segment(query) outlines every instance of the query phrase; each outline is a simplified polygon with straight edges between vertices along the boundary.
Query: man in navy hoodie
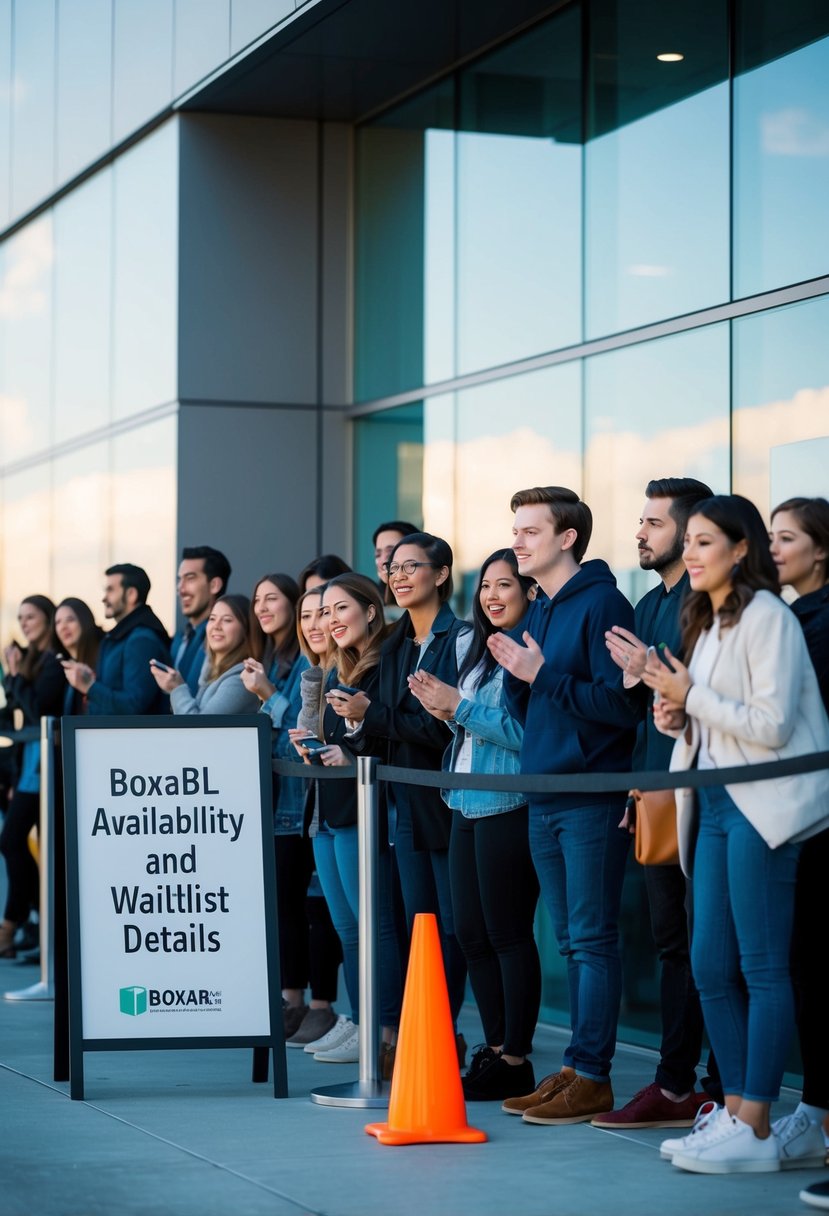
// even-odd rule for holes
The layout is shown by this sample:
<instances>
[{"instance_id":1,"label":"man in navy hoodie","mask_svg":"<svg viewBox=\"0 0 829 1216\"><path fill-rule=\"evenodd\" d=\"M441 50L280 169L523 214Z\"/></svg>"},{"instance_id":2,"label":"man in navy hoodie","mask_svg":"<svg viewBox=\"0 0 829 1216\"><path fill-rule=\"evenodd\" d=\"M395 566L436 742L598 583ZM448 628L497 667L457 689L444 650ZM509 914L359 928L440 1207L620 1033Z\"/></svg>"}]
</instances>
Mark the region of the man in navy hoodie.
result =
<instances>
[{"instance_id":1,"label":"man in navy hoodie","mask_svg":"<svg viewBox=\"0 0 829 1216\"><path fill-rule=\"evenodd\" d=\"M143 715L169 712L169 699L159 688L151 673L150 660L155 659L166 664L170 664L169 639L162 623L146 603L151 581L143 569L130 563L123 563L107 568L103 600L106 618L116 621L116 626L101 639L96 673L84 663L66 660L63 664L67 679L73 688L86 695L89 714L120 714Z\"/></svg>"},{"instance_id":2,"label":"man in navy hoodie","mask_svg":"<svg viewBox=\"0 0 829 1216\"><path fill-rule=\"evenodd\" d=\"M512 496L514 548L520 574L535 578L541 591L525 616L522 640L498 632L489 638L490 649L505 671L505 696L510 711L524 725L521 772L562 774L629 770L637 715L622 687L622 677L605 646L605 632L614 624L633 628L633 609L619 591L607 563L598 559L580 565L592 531L592 513L573 491L560 487L535 487ZM624 811L625 792L607 794L567 793L529 795L530 850L567 970L572 1033L559 1071L544 1079L532 1095L506 1100L502 1109L531 1123L556 1124L583 1122L613 1108L613 1095L609 1079L621 996L621 966L618 943L618 914L630 836L618 827Z\"/></svg>"}]
</instances>

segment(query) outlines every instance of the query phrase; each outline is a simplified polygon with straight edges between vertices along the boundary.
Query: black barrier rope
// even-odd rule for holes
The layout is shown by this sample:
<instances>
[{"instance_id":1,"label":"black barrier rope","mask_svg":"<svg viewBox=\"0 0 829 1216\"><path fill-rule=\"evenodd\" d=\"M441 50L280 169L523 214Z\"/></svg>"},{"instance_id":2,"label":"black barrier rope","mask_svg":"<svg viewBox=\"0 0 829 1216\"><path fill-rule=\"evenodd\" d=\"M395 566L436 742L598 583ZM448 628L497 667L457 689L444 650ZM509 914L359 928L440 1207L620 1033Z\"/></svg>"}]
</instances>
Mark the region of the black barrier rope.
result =
<instances>
[{"instance_id":1,"label":"black barrier rope","mask_svg":"<svg viewBox=\"0 0 829 1216\"><path fill-rule=\"evenodd\" d=\"M283 776L300 777L304 779L338 779L349 778L354 780L357 770L355 765L328 767L321 765L306 765L302 762L297 762L289 760L273 760L272 765L273 772Z\"/></svg>"},{"instance_id":2,"label":"black barrier rope","mask_svg":"<svg viewBox=\"0 0 829 1216\"><path fill-rule=\"evenodd\" d=\"M739 784L829 769L829 750L777 761L705 770L692 769L679 772L646 771L615 773L537 774L492 775L403 768L379 764L377 768L378 780L443 789L466 789L499 792L538 793L593 793L626 792L632 788L647 790L663 790ZM353 777L356 769L350 768L322 768L310 775L314 777ZM292 761L273 761L273 770L281 775L296 776L296 766Z\"/></svg>"},{"instance_id":3,"label":"black barrier rope","mask_svg":"<svg viewBox=\"0 0 829 1216\"><path fill-rule=\"evenodd\" d=\"M40 727L31 726L18 730L0 732L0 740L8 740L13 743L21 743L33 741L39 741L41 737Z\"/></svg>"}]
</instances>

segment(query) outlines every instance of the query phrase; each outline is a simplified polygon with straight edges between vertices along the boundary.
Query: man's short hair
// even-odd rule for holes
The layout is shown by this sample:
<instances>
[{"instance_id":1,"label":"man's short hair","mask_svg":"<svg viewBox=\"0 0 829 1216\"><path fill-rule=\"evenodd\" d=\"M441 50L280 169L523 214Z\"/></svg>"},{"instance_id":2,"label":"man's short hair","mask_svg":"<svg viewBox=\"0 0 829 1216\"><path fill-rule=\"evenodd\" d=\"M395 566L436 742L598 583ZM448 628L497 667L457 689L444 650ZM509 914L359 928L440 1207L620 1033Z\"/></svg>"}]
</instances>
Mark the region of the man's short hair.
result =
<instances>
[{"instance_id":1,"label":"man's short hair","mask_svg":"<svg viewBox=\"0 0 829 1216\"><path fill-rule=\"evenodd\" d=\"M420 532L420 528L410 522L397 520L380 523L374 531L372 538L372 544L376 545L377 539L381 532L388 531L398 532L403 538Z\"/></svg>"},{"instance_id":2,"label":"man's short hair","mask_svg":"<svg viewBox=\"0 0 829 1216\"><path fill-rule=\"evenodd\" d=\"M144 569L130 563L121 563L109 567L105 572L106 576L117 575L121 576L123 589L133 588L138 592L138 604L144 604L147 600L151 585L149 577Z\"/></svg>"},{"instance_id":3,"label":"man's short hair","mask_svg":"<svg viewBox=\"0 0 829 1216\"><path fill-rule=\"evenodd\" d=\"M185 547L182 551L181 560L202 560L204 564L204 572L209 582L216 578L220 578L223 582L218 594L223 595L226 591L231 573L231 566L225 555L217 549L204 545L205 546Z\"/></svg>"},{"instance_id":4,"label":"man's short hair","mask_svg":"<svg viewBox=\"0 0 829 1216\"><path fill-rule=\"evenodd\" d=\"M549 486L547 487L535 487L517 492L513 496L510 503L510 509L514 512L521 506L544 504L548 506L555 526L555 530L558 534L569 529L574 529L578 535L572 549L575 560L580 562L588 546L592 533L593 521L590 509L573 490L563 487Z\"/></svg>"},{"instance_id":5,"label":"man's short hair","mask_svg":"<svg viewBox=\"0 0 829 1216\"><path fill-rule=\"evenodd\" d=\"M679 536L684 536L690 516L697 504L714 495L713 490L706 484L692 478L664 478L651 480L647 485L645 491L646 498L666 498L671 500L669 513L676 523Z\"/></svg>"}]
</instances>

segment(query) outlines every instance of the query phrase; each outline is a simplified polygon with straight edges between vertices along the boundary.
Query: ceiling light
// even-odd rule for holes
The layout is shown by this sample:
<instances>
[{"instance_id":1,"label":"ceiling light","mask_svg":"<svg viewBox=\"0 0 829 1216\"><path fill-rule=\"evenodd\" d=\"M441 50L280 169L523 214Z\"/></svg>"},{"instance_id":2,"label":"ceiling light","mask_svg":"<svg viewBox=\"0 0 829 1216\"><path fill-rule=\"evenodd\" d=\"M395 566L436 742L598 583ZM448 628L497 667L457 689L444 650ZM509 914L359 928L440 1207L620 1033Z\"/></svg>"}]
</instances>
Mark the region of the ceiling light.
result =
<instances>
[{"instance_id":1,"label":"ceiling light","mask_svg":"<svg viewBox=\"0 0 829 1216\"><path fill-rule=\"evenodd\" d=\"M657 55L657 59L661 62L672 63L679 62L684 60L684 54L677 52L664 52Z\"/></svg>"}]
</instances>

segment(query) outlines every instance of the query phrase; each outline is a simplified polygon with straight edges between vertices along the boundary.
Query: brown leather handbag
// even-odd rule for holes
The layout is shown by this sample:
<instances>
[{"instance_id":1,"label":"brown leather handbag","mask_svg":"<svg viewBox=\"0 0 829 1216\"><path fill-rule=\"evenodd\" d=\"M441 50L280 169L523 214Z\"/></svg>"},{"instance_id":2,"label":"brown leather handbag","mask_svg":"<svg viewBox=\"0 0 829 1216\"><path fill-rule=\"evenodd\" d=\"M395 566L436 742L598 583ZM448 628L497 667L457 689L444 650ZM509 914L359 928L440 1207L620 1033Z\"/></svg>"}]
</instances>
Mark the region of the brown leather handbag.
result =
<instances>
[{"instance_id":1,"label":"brown leather handbag","mask_svg":"<svg viewBox=\"0 0 829 1216\"><path fill-rule=\"evenodd\" d=\"M644 865L677 865L679 861L676 806L673 790L640 791L633 789L632 794L635 800L635 827L634 848L636 861Z\"/></svg>"}]
</instances>

